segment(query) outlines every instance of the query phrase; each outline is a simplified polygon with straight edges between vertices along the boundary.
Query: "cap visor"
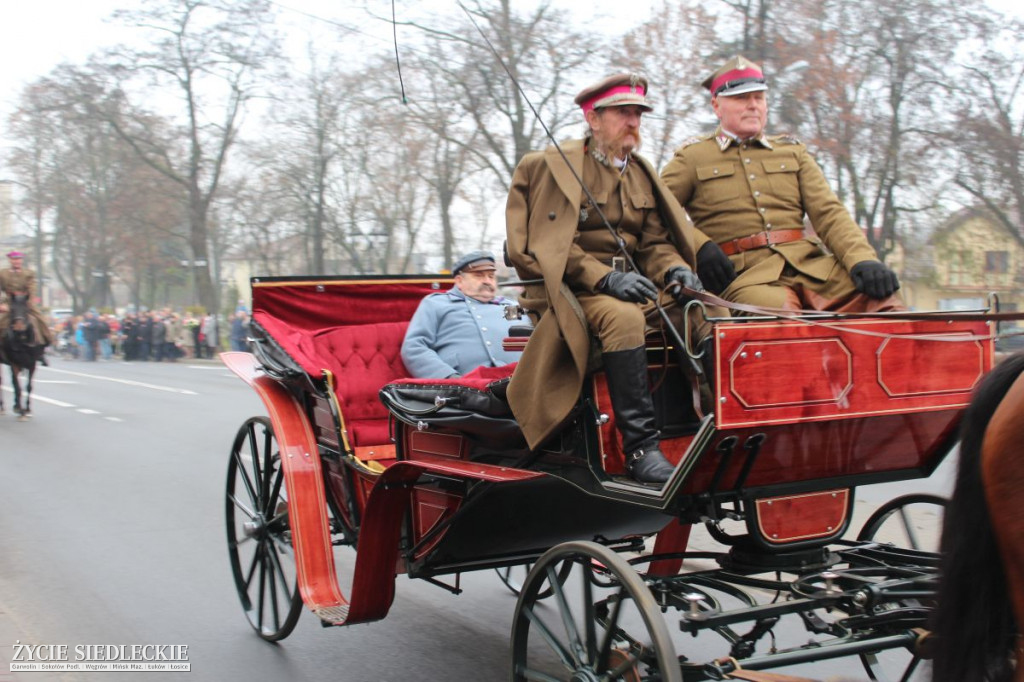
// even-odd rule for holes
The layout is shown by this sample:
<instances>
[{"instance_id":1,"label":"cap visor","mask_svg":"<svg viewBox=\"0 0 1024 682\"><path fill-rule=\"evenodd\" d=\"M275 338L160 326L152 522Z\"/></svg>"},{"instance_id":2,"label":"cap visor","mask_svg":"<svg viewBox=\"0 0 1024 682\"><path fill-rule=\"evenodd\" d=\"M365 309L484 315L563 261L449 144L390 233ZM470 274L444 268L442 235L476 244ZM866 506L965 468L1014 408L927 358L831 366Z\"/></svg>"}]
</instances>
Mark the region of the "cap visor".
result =
<instances>
[{"instance_id":1,"label":"cap visor","mask_svg":"<svg viewBox=\"0 0 1024 682\"><path fill-rule=\"evenodd\" d=\"M724 90L718 93L717 96L732 96L744 94L751 92L763 91L767 91L768 89L767 85L763 83L746 83L733 88Z\"/></svg>"}]
</instances>

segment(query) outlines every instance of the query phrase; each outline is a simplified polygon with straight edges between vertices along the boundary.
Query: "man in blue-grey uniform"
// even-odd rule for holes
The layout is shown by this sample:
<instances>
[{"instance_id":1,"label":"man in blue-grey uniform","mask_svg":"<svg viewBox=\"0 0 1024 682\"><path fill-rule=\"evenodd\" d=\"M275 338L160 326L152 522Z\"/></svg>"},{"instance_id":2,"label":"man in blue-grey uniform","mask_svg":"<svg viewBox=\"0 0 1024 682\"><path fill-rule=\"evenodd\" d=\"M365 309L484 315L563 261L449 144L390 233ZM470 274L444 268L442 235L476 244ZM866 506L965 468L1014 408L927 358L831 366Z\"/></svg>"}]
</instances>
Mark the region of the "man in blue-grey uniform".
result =
<instances>
[{"instance_id":1,"label":"man in blue-grey uniform","mask_svg":"<svg viewBox=\"0 0 1024 682\"><path fill-rule=\"evenodd\" d=\"M411 321L401 348L403 362L412 376L422 378L448 378L461 376L480 366L500 366L518 361L521 352L503 350L502 341L508 334L510 322L504 318L505 307L515 302L498 295L494 253L487 251L473 251L459 258L452 267L455 284L451 290L427 295L420 304Z\"/></svg>"}]
</instances>

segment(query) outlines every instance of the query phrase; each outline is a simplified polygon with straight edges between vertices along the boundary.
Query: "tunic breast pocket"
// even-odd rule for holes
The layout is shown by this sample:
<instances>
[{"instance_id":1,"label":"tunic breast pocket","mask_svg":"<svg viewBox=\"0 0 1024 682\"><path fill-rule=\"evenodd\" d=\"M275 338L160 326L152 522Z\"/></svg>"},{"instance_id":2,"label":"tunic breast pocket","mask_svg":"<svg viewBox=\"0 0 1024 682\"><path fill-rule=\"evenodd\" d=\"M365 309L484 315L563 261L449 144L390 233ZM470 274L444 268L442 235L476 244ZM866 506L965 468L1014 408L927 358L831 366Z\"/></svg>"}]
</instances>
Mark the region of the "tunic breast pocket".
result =
<instances>
[{"instance_id":1,"label":"tunic breast pocket","mask_svg":"<svg viewBox=\"0 0 1024 682\"><path fill-rule=\"evenodd\" d=\"M713 165L697 167L696 172L699 183L699 190L701 199L709 203L715 203L728 200L739 196L741 187L739 181L735 174L735 166L730 161Z\"/></svg>"},{"instance_id":2,"label":"tunic breast pocket","mask_svg":"<svg viewBox=\"0 0 1024 682\"><path fill-rule=\"evenodd\" d=\"M630 200L633 208L638 210L655 208L655 202L653 194L642 192L633 192L630 196Z\"/></svg>"},{"instance_id":3,"label":"tunic breast pocket","mask_svg":"<svg viewBox=\"0 0 1024 682\"><path fill-rule=\"evenodd\" d=\"M773 193L779 196L791 196L799 194L798 164L795 158L791 157L763 160L763 167Z\"/></svg>"}]
</instances>

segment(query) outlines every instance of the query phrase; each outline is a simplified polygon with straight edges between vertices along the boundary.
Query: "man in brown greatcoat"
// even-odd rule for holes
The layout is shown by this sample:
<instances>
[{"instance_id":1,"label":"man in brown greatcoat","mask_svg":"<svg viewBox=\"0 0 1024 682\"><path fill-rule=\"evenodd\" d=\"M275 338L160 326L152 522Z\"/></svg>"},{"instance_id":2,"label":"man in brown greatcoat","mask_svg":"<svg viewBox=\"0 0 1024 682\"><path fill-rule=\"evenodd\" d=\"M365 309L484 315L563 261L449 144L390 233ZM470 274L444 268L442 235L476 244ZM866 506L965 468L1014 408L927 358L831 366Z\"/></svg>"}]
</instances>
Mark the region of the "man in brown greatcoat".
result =
<instances>
[{"instance_id":1,"label":"man in brown greatcoat","mask_svg":"<svg viewBox=\"0 0 1024 682\"><path fill-rule=\"evenodd\" d=\"M685 141L662 171L663 180L698 228L696 239L698 273L708 290L739 303L778 308L868 312L903 309L897 276L882 263L862 232L828 185L822 172L803 144L789 135L767 136L764 131L767 118L766 85L761 67L737 55L701 84L711 91L711 104L721 124L714 134ZM809 218L817 237L804 234L804 215Z\"/></svg>"},{"instance_id":2,"label":"man in brown greatcoat","mask_svg":"<svg viewBox=\"0 0 1024 682\"><path fill-rule=\"evenodd\" d=\"M36 276L34 272L23 268L23 253L16 251L12 251L7 254L10 267L0 270L0 291L6 299L8 308L14 295L27 295L27 301L29 316L34 332L40 358L45 347L53 343L53 338L49 328L41 313L35 307L34 300L36 293ZM9 324L9 310L4 310L0 315L0 334L6 332Z\"/></svg>"},{"instance_id":3,"label":"man in brown greatcoat","mask_svg":"<svg viewBox=\"0 0 1024 682\"><path fill-rule=\"evenodd\" d=\"M519 302L537 315L535 330L515 371L508 392L511 407L531 447L538 447L565 421L580 394L587 368L592 333L601 344L603 365L630 475L638 481L660 483L668 480L673 470L661 451L648 384L644 332L654 305L646 302L657 297L667 306L675 303L669 295L659 294L653 282L666 286L675 282L692 289L702 288L692 269L695 254L687 218L648 162L638 156L640 115L649 110L646 78L619 73L584 90L576 97L589 127L585 138L525 155L516 169L507 201L506 217L509 257L522 279L543 279L543 285L528 285ZM632 255L640 272L620 266L620 246ZM580 182L587 187L597 206L592 205Z\"/></svg>"}]
</instances>

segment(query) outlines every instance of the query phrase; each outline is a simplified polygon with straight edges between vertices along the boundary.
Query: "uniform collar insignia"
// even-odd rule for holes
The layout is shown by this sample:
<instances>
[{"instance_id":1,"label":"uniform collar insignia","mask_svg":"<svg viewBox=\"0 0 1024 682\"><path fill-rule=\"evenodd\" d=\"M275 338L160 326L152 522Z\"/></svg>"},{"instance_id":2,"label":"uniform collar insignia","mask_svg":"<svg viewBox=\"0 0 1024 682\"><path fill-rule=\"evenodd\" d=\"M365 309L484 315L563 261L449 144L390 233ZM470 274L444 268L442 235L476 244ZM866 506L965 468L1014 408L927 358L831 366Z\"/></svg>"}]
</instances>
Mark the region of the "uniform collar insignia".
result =
<instances>
[{"instance_id":1,"label":"uniform collar insignia","mask_svg":"<svg viewBox=\"0 0 1024 682\"><path fill-rule=\"evenodd\" d=\"M720 129L715 135L715 139L719 147L720 151L724 152L734 143L739 144L739 141L724 131ZM756 143L770 150L774 149L764 132L757 137L751 139L751 143Z\"/></svg>"}]
</instances>

